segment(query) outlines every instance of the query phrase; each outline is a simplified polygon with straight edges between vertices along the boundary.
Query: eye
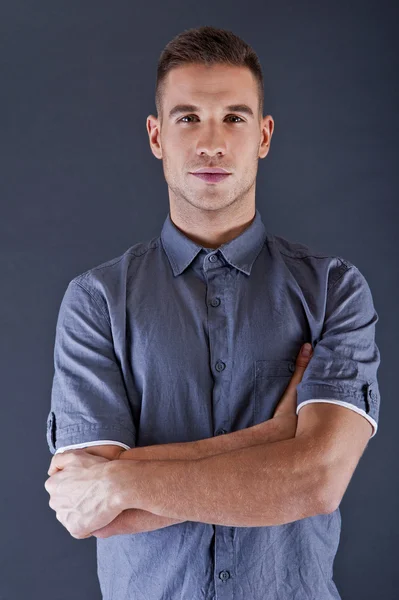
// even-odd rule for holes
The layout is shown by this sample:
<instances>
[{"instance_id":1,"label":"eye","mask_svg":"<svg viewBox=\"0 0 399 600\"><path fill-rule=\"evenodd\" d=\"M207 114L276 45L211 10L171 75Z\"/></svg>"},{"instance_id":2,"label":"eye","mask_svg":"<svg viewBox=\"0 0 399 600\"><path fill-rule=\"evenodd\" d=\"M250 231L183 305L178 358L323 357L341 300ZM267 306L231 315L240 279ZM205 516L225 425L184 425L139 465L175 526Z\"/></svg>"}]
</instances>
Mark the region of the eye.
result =
<instances>
[{"instance_id":1,"label":"eye","mask_svg":"<svg viewBox=\"0 0 399 600\"><path fill-rule=\"evenodd\" d=\"M192 115L188 115L183 117L179 120L182 122L184 122L183 119L188 119L192 117Z\"/></svg>"},{"instance_id":2,"label":"eye","mask_svg":"<svg viewBox=\"0 0 399 600\"><path fill-rule=\"evenodd\" d=\"M242 119L242 118L235 115L231 115L228 117L236 118L234 119L238 119L243 122L245 121Z\"/></svg>"},{"instance_id":3,"label":"eye","mask_svg":"<svg viewBox=\"0 0 399 600\"><path fill-rule=\"evenodd\" d=\"M245 122L244 121L242 118L235 115L229 115L229 116L225 118L232 118L239 119L241 122ZM182 122L186 122L182 120L184 119L188 119L193 117L195 115L186 115L179 120ZM235 122L237 122L236 120Z\"/></svg>"}]
</instances>

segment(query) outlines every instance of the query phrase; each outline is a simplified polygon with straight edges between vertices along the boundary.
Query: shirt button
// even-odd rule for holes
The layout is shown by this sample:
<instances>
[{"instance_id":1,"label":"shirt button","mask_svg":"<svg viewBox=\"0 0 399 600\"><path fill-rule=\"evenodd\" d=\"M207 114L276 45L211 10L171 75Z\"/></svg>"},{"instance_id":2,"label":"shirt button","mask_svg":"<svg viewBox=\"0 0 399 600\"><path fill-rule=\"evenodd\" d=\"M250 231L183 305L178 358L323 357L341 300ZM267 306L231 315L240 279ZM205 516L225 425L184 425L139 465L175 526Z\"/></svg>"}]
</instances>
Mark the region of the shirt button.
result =
<instances>
[{"instance_id":1,"label":"shirt button","mask_svg":"<svg viewBox=\"0 0 399 600\"><path fill-rule=\"evenodd\" d=\"M375 400L376 399L376 395L372 388L370 388L369 391L369 395L372 400Z\"/></svg>"},{"instance_id":2,"label":"shirt button","mask_svg":"<svg viewBox=\"0 0 399 600\"><path fill-rule=\"evenodd\" d=\"M215 367L218 372L220 372L224 370L226 365L225 364L223 361L217 361Z\"/></svg>"},{"instance_id":3,"label":"shirt button","mask_svg":"<svg viewBox=\"0 0 399 600\"><path fill-rule=\"evenodd\" d=\"M220 298L216 297L211 300L210 304L214 307L218 306L220 303Z\"/></svg>"},{"instance_id":4,"label":"shirt button","mask_svg":"<svg viewBox=\"0 0 399 600\"><path fill-rule=\"evenodd\" d=\"M294 372L295 370L295 365L294 363L290 363L289 366L289 368L290 372Z\"/></svg>"},{"instance_id":5,"label":"shirt button","mask_svg":"<svg viewBox=\"0 0 399 600\"><path fill-rule=\"evenodd\" d=\"M215 262L219 259L218 258L215 254L211 254L209 257L209 261L211 262Z\"/></svg>"},{"instance_id":6,"label":"shirt button","mask_svg":"<svg viewBox=\"0 0 399 600\"><path fill-rule=\"evenodd\" d=\"M224 570L219 573L219 578L223 581L225 581L229 579L230 578L230 574L229 571L225 570Z\"/></svg>"},{"instance_id":7,"label":"shirt button","mask_svg":"<svg viewBox=\"0 0 399 600\"><path fill-rule=\"evenodd\" d=\"M220 429L216 431L216 435L219 435L227 433L228 432L224 429Z\"/></svg>"}]
</instances>

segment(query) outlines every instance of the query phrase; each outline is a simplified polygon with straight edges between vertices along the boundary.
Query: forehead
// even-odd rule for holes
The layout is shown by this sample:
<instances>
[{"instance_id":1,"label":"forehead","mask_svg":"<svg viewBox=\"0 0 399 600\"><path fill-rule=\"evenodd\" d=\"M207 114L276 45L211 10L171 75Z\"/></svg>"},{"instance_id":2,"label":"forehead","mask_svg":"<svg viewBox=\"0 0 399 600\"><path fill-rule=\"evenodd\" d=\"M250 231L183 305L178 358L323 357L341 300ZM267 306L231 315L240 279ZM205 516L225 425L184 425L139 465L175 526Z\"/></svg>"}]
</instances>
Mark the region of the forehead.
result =
<instances>
[{"instance_id":1,"label":"forehead","mask_svg":"<svg viewBox=\"0 0 399 600\"><path fill-rule=\"evenodd\" d=\"M186 102L198 103L205 102L247 103L255 107L257 96L257 88L255 79L249 68L226 65L214 65L208 66L200 64L191 64L173 68L166 77L165 94L165 105L169 107L177 103Z\"/></svg>"}]
</instances>

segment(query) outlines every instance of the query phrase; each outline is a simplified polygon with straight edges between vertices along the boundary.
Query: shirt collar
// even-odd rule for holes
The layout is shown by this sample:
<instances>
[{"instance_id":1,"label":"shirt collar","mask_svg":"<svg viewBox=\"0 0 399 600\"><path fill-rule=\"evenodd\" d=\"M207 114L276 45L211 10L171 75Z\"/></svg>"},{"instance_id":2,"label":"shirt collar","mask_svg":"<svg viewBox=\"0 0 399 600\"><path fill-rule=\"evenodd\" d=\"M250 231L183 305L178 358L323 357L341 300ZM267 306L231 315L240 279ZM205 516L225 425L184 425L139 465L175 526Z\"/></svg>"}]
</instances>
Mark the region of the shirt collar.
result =
<instances>
[{"instance_id":1,"label":"shirt collar","mask_svg":"<svg viewBox=\"0 0 399 600\"><path fill-rule=\"evenodd\" d=\"M239 235L235 238L213 250L212 252L216 252L220 251L227 262L232 266L240 270L249 275L253 264L262 247L267 236L267 233L258 209L256 209L254 218L250 225ZM163 247L167 255L175 276L180 275L191 263L197 255L204 247L196 243L185 235L181 230L177 228L171 219L169 212L164 222L161 233L161 239Z\"/></svg>"}]
</instances>

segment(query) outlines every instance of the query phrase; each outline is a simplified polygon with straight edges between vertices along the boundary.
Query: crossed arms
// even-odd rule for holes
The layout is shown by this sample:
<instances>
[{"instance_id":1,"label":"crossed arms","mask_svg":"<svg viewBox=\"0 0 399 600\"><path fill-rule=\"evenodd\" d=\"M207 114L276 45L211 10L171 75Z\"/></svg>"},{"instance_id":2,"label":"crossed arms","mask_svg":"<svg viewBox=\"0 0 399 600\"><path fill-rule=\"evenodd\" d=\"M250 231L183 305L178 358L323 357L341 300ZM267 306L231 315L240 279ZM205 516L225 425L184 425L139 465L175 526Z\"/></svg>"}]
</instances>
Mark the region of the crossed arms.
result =
<instances>
[{"instance_id":1,"label":"crossed arms","mask_svg":"<svg viewBox=\"0 0 399 600\"><path fill-rule=\"evenodd\" d=\"M297 421L289 433L276 429L275 417L255 427L214 438L187 443L133 448L123 453L119 447L108 447L107 467L123 467L126 491L125 505L101 532L132 533L160 528L186 520L197 520L208 523L221 522L245 526L253 515L257 524L280 524L335 509L339 504L372 432L370 422L377 423L379 400L376 372L379 362L379 353L374 341L374 329L377 318L369 288L360 272L353 266L341 271L329 287L323 331L306 381L298 385L303 401L296 420L296 394L291 396L291 407L279 421L280 425L290 418ZM69 331L75 331L75 312L79 319L79 327L84 324L83 334L102 344L100 357L106 367L114 361L109 326L99 321L106 329L99 331L98 323L87 319L94 314L94 304L86 314L80 298L72 296L71 307L66 303L62 318L71 321L70 328L60 326L57 359L59 367L70 348ZM87 374L101 381L101 361L88 356L84 366ZM142 487L142 495L134 505L128 498L135 495L135 477ZM88 447L87 452L105 457L106 447ZM337 391L338 400L335 405L319 398L330 398L331 390ZM80 352L85 349L82 341L73 359L80 366ZM54 465L65 459L61 453L53 457ZM109 369L108 376L115 375L118 371Z\"/></svg>"},{"instance_id":2,"label":"crossed arms","mask_svg":"<svg viewBox=\"0 0 399 600\"><path fill-rule=\"evenodd\" d=\"M370 424L360 415L342 406L317 403L305 406L295 415L295 387L302 375L298 367L278 407L280 413L259 425L224 435L193 442L138 447L125 451L113 446L113 461L147 461L148 485L145 508L126 508L110 523L96 533L96 537L108 537L112 535L150 531L188 520L236 526L278 525L317 514L332 512L339 504L372 432ZM134 468L130 473L127 463L124 475L126 482L125 507L129 506L129 490L134 488ZM88 453L101 454L100 447L86 449Z\"/></svg>"}]
</instances>

